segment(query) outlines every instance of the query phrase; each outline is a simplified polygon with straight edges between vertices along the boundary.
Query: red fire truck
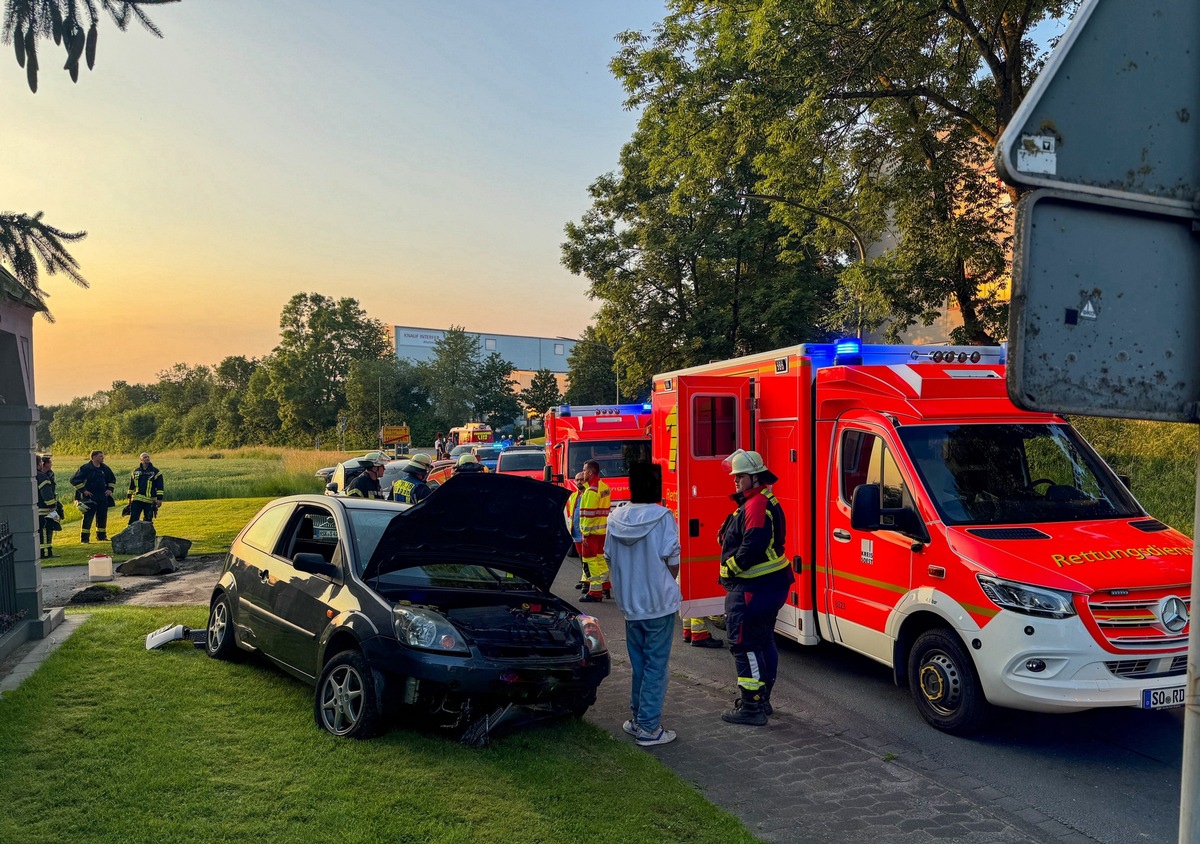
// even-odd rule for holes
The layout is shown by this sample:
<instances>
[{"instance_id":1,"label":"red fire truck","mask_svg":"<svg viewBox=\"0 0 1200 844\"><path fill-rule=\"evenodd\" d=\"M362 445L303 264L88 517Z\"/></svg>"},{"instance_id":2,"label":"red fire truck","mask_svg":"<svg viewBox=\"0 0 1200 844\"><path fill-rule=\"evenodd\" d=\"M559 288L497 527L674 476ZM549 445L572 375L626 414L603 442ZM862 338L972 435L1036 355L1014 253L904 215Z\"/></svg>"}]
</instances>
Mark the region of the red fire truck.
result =
<instances>
[{"instance_id":1,"label":"red fire truck","mask_svg":"<svg viewBox=\"0 0 1200 844\"><path fill-rule=\"evenodd\" d=\"M587 460L594 459L599 463L602 477L611 489L611 499L614 504L629 501L628 464L635 462L650 462L650 406L642 404L619 405L566 405L550 409L544 417L547 464L544 479L574 490L573 479Z\"/></svg>"},{"instance_id":2,"label":"red fire truck","mask_svg":"<svg viewBox=\"0 0 1200 844\"><path fill-rule=\"evenodd\" d=\"M787 550L796 583L777 621L776 632L802 643L837 642L889 666L931 726L960 735L981 727L991 704L1033 711L1064 712L1107 706L1166 708L1184 704L1189 623L1192 540L1148 515L1125 485L1062 417L1019 410L1006 395L1004 348L879 346L849 342L807 345L656 375L653 398L653 459L664 469L664 494L676 509L681 528L683 616L693 617L722 612L723 591L717 582L719 527L732 508L733 483L721 461L737 448L758 451L779 480L772 488L787 514Z\"/></svg>"}]
</instances>

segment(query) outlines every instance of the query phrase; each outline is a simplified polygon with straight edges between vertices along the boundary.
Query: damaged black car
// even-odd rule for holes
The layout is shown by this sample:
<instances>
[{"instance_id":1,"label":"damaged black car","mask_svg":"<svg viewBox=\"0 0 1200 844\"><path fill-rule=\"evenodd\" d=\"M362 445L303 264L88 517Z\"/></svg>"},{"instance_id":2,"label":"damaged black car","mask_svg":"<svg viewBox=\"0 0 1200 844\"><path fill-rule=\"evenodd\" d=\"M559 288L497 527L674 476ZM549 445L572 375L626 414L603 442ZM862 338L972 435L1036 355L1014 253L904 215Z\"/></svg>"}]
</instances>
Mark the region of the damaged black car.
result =
<instances>
[{"instance_id":1,"label":"damaged black car","mask_svg":"<svg viewBox=\"0 0 1200 844\"><path fill-rule=\"evenodd\" d=\"M507 475L477 473L454 476L419 505L312 495L286 497L267 504L234 540L211 599L206 645L208 655L222 660L253 651L315 687L314 716L318 725L334 735L364 739L382 731L393 714L457 732L468 744L484 744L494 727L511 719L583 713L596 701L596 689L610 670L609 652L597 621L551 593L551 584L571 543L562 517L567 491L535 480Z\"/></svg>"}]
</instances>

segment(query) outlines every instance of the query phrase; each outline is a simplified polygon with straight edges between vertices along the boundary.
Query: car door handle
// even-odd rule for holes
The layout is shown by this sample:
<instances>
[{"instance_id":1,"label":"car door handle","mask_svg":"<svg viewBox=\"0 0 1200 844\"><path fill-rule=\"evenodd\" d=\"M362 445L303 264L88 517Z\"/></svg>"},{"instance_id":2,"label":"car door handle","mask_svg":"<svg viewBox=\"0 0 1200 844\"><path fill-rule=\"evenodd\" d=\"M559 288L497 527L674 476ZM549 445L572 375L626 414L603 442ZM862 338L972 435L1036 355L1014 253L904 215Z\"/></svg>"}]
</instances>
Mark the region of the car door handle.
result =
<instances>
[{"instance_id":1,"label":"car door handle","mask_svg":"<svg viewBox=\"0 0 1200 844\"><path fill-rule=\"evenodd\" d=\"M851 535L849 531L840 528L833 531L833 538L837 541L843 543L847 543L851 541Z\"/></svg>"}]
</instances>

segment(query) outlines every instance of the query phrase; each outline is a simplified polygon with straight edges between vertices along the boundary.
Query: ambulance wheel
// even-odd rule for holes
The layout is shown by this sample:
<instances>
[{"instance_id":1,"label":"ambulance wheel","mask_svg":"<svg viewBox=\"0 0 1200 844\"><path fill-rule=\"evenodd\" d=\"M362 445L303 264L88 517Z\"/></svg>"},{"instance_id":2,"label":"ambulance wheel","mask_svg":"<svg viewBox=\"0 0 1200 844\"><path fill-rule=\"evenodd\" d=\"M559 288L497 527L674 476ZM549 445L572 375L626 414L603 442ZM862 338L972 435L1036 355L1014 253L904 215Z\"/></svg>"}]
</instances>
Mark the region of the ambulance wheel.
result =
<instances>
[{"instance_id":1,"label":"ambulance wheel","mask_svg":"<svg viewBox=\"0 0 1200 844\"><path fill-rule=\"evenodd\" d=\"M235 639L233 618L229 596L223 593L212 602L206 633L205 647L208 657L223 660L233 660L238 656L238 650Z\"/></svg>"},{"instance_id":2,"label":"ambulance wheel","mask_svg":"<svg viewBox=\"0 0 1200 844\"><path fill-rule=\"evenodd\" d=\"M908 657L908 680L911 693L918 709L927 722L939 730L956 735L966 735L977 731L986 720L989 710L972 660L956 635L949 629L932 629L920 635L914 643Z\"/></svg>"}]
</instances>

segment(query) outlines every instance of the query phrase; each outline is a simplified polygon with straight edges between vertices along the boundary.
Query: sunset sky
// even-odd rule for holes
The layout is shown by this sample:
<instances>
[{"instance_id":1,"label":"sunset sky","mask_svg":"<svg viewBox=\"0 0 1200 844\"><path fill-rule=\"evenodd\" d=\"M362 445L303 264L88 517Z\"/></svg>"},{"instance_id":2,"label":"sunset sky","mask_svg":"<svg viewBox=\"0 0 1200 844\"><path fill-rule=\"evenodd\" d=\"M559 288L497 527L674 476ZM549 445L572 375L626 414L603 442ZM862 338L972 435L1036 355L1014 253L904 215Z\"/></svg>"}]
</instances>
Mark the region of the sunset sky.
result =
<instances>
[{"instance_id":1,"label":"sunset sky","mask_svg":"<svg viewBox=\"0 0 1200 844\"><path fill-rule=\"evenodd\" d=\"M622 109L623 92L607 68L623 29L648 30L665 14L661 0L459 0L437 3L386 0L290 1L188 0L148 10L166 38L157 40L135 23L123 34L106 17L101 25L95 69L71 84L55 47L43 43L39 92L31 95L8 46L0 55L0 99L5 117L0 212L45 212L46 222L67 230L88 230L87 240L70 247L92 287L84 291L60 275L41 278L56 323L34 320L37 402L51 405L107 388L116 380L146 383L174 363L215 364L228 355L264 356L278 343L278 313L297 291L354 298L383 323L516 334L578 336L596 308L584 295L586 284L559 265L563 226L588 209L587 185L615 166L637 116Z\"/></svg>"}]
</instances>

